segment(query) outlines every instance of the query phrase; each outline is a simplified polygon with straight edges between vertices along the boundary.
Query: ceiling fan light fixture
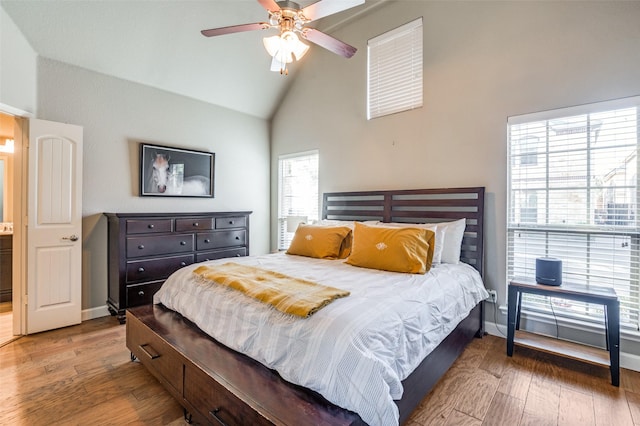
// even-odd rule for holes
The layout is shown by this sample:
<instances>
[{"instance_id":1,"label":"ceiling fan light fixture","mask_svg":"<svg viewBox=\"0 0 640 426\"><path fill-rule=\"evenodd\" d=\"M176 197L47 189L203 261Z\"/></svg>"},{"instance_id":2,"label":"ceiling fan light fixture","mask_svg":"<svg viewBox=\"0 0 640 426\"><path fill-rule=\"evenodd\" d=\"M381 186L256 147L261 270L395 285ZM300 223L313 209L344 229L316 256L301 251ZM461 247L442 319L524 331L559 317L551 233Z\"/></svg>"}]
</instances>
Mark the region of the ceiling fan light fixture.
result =
<instances>
[{"instance_id":1,"label":"ceiling fan light fixture","mask_svg":"<svg viewBox=\"0 0 640 426\"><path fill-rule=\"evenodd\" d=\"M275 36L267 37L263 38L263 44L269 55L273 57L276 56L281 47L281 41L280 36L276 35Z\"/></svg>"},{"instance_id":2,"label":"ceiling fan light fixture","mask_svg":"<svg viewBox=\"0 0 640 426\"><path fill-rule=\"evenodd\" d=\"M297 60L299 60L305 55L309 48L309 46L300 41L300 40L296 33L292 31L287 31L282 33L280 37L282 41L282 46L286 51L294 54Z\"/></svg>"},{"instance_id":3,"label":"ceiling fan light fixture","mask_svg":"<svg viewBox=\"0 0 640 426\"><path fill-rule=\"evenodd\" d=\"M282 73L286 68L286 64L293 62L293 56L295 56L296 60L300 60L305 55L309 48L307 44L303 43L293 31L285 31L279 36L263 37L263 43L269 55L273 58L271 67L271 71L279 71Z\"/></svg>"},{"instance_id":4,"label":"ceiling fan light fixture","mask_svg":"<svg viewBox=\"0 0 640 426\"><path fill-rule=\"evenodd\" d=\"M280 11L275 12L271 13L270 12L269 21L270 25L275 27L279 25L281 21L282 17L282 15Z\"/></svg>"},{"instance_id":5,"label":"ceiling fan light fixture","mask_svg":"<svg viewBox=\"0 0 640 426\"><path fill-rule=\"evenodd\" d=\"M277 72L286 67L286 64L284 64L278 60L278 59L275 55L272 59L270 70L271 71Z\"/></svg>"},{"instance_id":6,"label":"ceiling fan light fixture","mask_svg":"<svg viewBox=\"0 0 640 426\"><path fill-rule=\"evenodd\" d=\"M270 71L276 72L280 72L280 74L287 75L288 75L288 71L287 67L286 62L281 62L278 58L278 56L274 56L271 63Z\"/></svg>"},{"instance_id":7,"label":"ceiling fan light fixture","mask_svg":"<svg viewBox=\"0 0 640 426\"><path fill-rule=\"evenodd\" d=\"M304 43L299 40L297 40L297 41L292 51L292 52L295 56L297 60L299 60L306 54L309 49L309 45L308 45Z\"/></svg>"}]
</instances>

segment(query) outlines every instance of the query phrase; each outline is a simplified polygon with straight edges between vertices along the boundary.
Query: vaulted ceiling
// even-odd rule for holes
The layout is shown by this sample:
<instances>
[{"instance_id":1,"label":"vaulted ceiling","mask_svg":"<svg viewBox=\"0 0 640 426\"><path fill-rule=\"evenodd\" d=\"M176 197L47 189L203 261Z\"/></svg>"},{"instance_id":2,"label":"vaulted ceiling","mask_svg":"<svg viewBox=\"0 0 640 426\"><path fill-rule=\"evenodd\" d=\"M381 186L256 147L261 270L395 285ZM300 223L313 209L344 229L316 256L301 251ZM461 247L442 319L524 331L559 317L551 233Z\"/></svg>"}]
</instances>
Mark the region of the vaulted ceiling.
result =
<instances>
[{"instance_id":1,"label":"vaulted ceiling","mask_svg":"<svg viewBox=\"0 0 640 426\"><path fill-rule=\"evenodd\" d=\"M231 25L267 21L268 15L256 0L146 0L128 1L106 0L1 0L2 7L20 29L38 55L116 77L154 87L262 118L270 119L299 68L304 66L304 60L290 67L290 76L284 76L269 70L270 59L262 44L262 37L275 34L275 30L257 31L205 38L199 30ZM367 0L365 4L317 21L316 27L330 33L343 24L382 4L387 0ZM314 1L299 1L300 6L306 6ZM309 54L321 47L313 46ZM362 51L367 46L354 46Z\"/></svg>"}]
</instances>

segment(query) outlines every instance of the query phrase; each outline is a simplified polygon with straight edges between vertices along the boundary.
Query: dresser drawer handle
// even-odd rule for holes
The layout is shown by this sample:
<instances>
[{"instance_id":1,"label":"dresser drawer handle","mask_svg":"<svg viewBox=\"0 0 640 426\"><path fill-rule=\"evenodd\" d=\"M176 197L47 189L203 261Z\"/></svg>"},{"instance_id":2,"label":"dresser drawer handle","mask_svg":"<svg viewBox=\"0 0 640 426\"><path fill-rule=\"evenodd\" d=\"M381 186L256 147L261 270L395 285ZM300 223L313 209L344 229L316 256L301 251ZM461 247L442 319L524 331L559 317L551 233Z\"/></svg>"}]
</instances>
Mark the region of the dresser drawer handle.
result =
<instances>
[{"instance_id":1,"label":"dresser drawer handle","mask_svg":"<svg viewBox=\"0 0 640 426\"><path fill-rule=\"evenodd\" d=\"M210 243L210 240L209 239L205 239L204 242L205 243Z\"/></svg>"},{"instance_id":2,"label":"dresser drawer handle","mask_svg":"<svg viewBox=\"0 0 640 426\"><path fill-rule=\"evenodd\" d=\"M141 290L138 292L138 296L142 296L141 297L145 295L143 294L145 294L143 290Z\"/></svg>"},{"instance_id":3,"label":"dresser drawer handle","mask_svg":"<svg viewBox=\"0 0 640 426\"><path fill-rule=\"evenodd\" d=\"M154 224L148 224L148 228L150 229L154 229Z\"/></svg>"},{"instance_id":4,"label":"dresser drawer handle","mask_svg":"<svg viewBox=\"0 0 640 426\"><path fill-rule=\"evenodd\" d=\"M240 240L239 236L236 236L235 238L236 240Z\"/></svg>"},{"instance_id":5,"label":"dresser drawer handle","mask_svg":"<svg viewBox=\"0 0 640 426\"><path fill-rule=\"evenodd\" d=\"M179 264L182 266L186 266L186 261L185 263L184 261Z\"/></svg>"},{"instance_id":6,"label":"dresser drawer handle","mask_svg":"<svg viewBox=\"0 0 640 426\"><path fill-rule=\"evenodd\" d=\"M141 272L145 272L145 269L143 267L139 267L138 270L138 272L143 273Z\"/></svg>"},{"instance_id":7,"label":"dresser drawer handle","mask_svg":"<svg viewBox=\"0 0 640 426\"><path fill-rule=\"evenodd\" d=\"M242 254L238 253L237 252L236 257L241 257L241 255Z\"/></svg>"},{"instance_id":8,"label":"dresser drawer handle","mask_svg":"<svg viewBox=\"0 0 640 426\"><path fill-rule=\"evenodd\" d=\"M144 344L139 346L142 351L153 360L154 359L160 358L160 354L156 351L148 344ZM148 350L144 347L147 347L151 350Z\"/></svg>"},{"instance_id":9,"label":"dresser drawer handle","mask_svg":"<svg viewBox=\"0 0 640 426\"><path fill-rule=\"evenodd\" d=\"M229 222L230 225L233 225L234 223L233 219L232 221L231 219Z\"/></svg>"},{"instance_id":10,"label":"dresser drawer handle","mask_svg":"<svg viewBox=\"0 0 640 426\"><path fill-rule=\"evenodd\" d=\"M187 245L186 244L186 241L180 241L180 245L183 246Z\"/></svg>"},{"instance_id":11,"label":"dresser drawer handle","mask_svg":"<svg viewBox=\"0 0 640 426\"><path fill-rule=\"evenodd\" d=\"M138 246L138 249L142 250L143 248L144 250L144 244L143 246L142 244Z\"/></svg>"},{"instance_id":12,"label":"dresser drawer handle","mask_svg":"<svg viewBox=\"0 0 640 426\"><path fill-rule=\"evenodd\" d=\"M194 228L195 227L198 227L200 225L198 224L200 223L197 222L193 223Z\"/></svg>"},{"instance_id":13,"label":"dresser drawer handle","mask_svg":"<svg viewBox=\"0 0 640 426\"><path fill-rule=\"evenodd\" d=\"M220 412L220 408L215 408L215 409L209 412L219 424L223 426L227 426L227 424L220 418L219 418L217 414Z\"/></svg>"}]
</instances>

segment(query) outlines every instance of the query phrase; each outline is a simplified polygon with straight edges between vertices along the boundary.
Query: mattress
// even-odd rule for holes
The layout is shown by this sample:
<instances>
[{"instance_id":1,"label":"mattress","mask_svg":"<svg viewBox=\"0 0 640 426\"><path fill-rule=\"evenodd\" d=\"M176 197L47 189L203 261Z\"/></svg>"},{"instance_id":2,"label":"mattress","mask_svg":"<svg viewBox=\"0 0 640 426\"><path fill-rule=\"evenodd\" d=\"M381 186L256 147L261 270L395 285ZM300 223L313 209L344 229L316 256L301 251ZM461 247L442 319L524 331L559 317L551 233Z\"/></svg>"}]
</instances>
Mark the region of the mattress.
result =
<instances>
[{"instance_id":1,"label":"mattress","mask_svg":"<svg viewBox=\"0 0 640 426\"><path fill-rule=\"evenodd\" d=\"M199 279L192 271L201 264L187 266L174 273L154 296L154 301L180 313L222 344L247 355L279 373L287 381L312 389L334 404L357 413L370 425L397 425L399 414L395 401L403 396L402 382L418 365L468 314L473 307L488 296L478 271L466 264L439 264L423 275L398 273L355 267L338 260L324 260L278 253L268 255L236 258L233 262L281 272L290 276L349 291L351 295L334 301L308 318L299 318L286 315L237 291ZM231 259L203 262L210 266L226 263Z\"/></svg>"}]
</instances>

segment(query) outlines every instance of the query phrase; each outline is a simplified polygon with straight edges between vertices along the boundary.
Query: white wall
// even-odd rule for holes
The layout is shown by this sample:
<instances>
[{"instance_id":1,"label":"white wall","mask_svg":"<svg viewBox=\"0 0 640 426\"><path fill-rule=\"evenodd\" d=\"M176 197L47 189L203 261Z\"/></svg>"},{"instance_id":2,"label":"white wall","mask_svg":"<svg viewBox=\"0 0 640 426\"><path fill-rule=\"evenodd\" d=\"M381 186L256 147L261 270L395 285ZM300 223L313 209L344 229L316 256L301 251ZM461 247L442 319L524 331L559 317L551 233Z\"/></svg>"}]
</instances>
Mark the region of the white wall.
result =
<instances>
[{"instance_id":1,"label":"white wall","mask_svg":"<svg viewBox=\"0 0 640 426\"><path fill-rule=\"evenodd\" d=\"M261 254L269 251L269 124L264 120L149 87L104 75L48 59L38 59L38 118L80 125L84 127L83 198L83 309L105 306L107 296L107 228L102 212L163 212L254 211L250 218L250 254ZM171 146L215 152L215 198L184 198L138 197L139 144L142 141Z\"/></svg>"},{"instance_id":2,"label":"white wall","mask_svg":"<svg viewBox=\"0 0 640 426\"><path fill-rule=\"evenodd\" d=\"M389 4L331 34L360 49L352 59L346 60L314 46L304 59L306 63L296 71L296 80L272 122L272 216L277 215L277 161L280 154L317 149L320 153L320 191L326 191L479 186L486 186L485 285L498 291L500 304L506 300L505 232L506 192L506 123L508 116L640 94L640 24L640 2L474 2L397 1ZM421 16L424 16L424 108L370 121L366 121L366 40ZM272 243L276 241L276 229L272 222Z\"/></svg>"},{"instance_id":3,"label":"white wall","mask_svg":"<svg viewBox=\"0 0 640 426\"><path fill-rule=\"evenodd\" d=\"M35 52L0 4L0 110L22 115L25 113L34 114L36 105L36 66L37 56Z\"/></svg>"}]
</instances>

